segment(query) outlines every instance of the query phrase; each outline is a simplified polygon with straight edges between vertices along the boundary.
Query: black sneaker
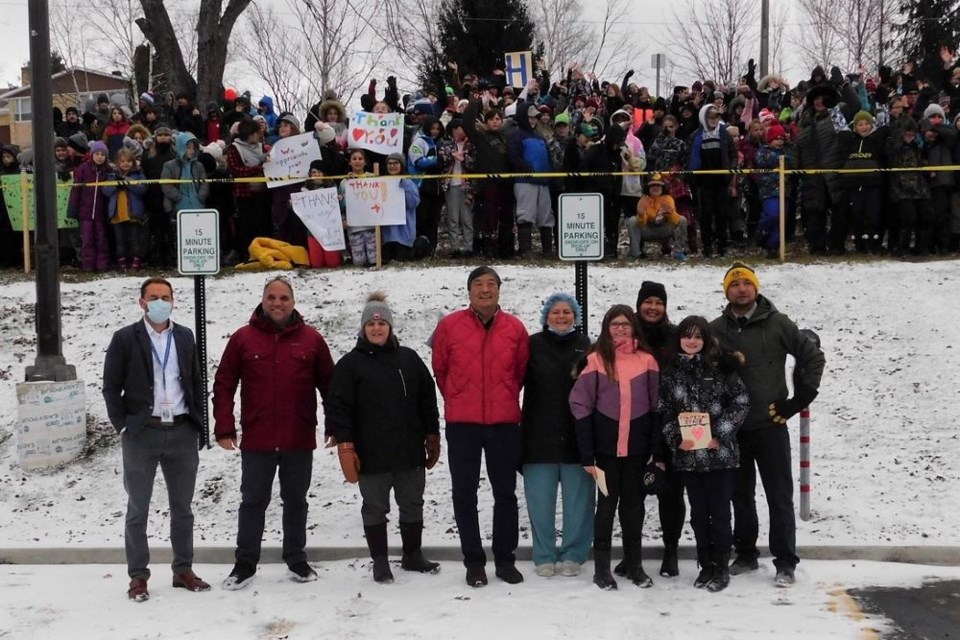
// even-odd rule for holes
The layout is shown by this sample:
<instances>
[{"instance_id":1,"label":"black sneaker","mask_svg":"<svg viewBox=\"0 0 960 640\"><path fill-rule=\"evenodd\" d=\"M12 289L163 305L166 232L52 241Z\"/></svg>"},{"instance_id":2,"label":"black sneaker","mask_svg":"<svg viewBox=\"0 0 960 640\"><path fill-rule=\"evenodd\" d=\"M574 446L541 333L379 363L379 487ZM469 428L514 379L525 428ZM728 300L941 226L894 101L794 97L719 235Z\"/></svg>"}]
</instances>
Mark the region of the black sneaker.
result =
<instances>
[{"instance_id":1,"label":"black sneaker","mask_svg":"<svg viewBox=\"0 0 960 640\"><path fill-rule=\"evenodd\" d=\"M505 563L496 565L495 576L509 584L520 584L524 579L521 573L516 568L514 563Z\"/></svg>"},{"instance_id":2,"label":"black sneaker","mask_svg":"<svg viewBox=\"0 0 960 640\"><path fill-rule=\"evenodd\" d=\"M318 573L305 561L299 561L288 567L288 575L294 581L303 583L315 581L318 579Z\"/></svg>"},{"instance_id":3,"label":"black sneaker","mask_svg":"<svg viewBox=\"0 0 960 640\"><path fill-rule=\"evenodd\" d=\"M739 555L729 567L729 573L734 576L758 570L759 566L757 558Z\"/></svg>"},{"instance_id":4,"label":"black sneaker","mask_svg":"<svg viewBox=\"0 0 960 640\"><path fill-rule=\"evenodd\" d=\"M251 583L256 573L256 568L243 564L236 564L227 578L222 582L222 589L234 591L243 589Z\"/></svg>"},{"instance_id":5,"label":"black sneaker","mask_svg":"<svg viewBox=\"0 0 960 640\"><path fill-rule=\"evenodd\" d=\"M484 566L468 566L466 573L466 583L473 588L479 588L487 585L488 581Z\"/></svg>"},{"instance_id":6,"label":"black sneaker","mask_svg":"<svg viewBox=\"0 0 960 640\"><path fill-rule=\"evenodd\" d=\"M792 587L795 583L795 573L793 568L789 567L781 567L777 569L775 580L776 586L784 588Z\"/></svg>"}]
</instances>

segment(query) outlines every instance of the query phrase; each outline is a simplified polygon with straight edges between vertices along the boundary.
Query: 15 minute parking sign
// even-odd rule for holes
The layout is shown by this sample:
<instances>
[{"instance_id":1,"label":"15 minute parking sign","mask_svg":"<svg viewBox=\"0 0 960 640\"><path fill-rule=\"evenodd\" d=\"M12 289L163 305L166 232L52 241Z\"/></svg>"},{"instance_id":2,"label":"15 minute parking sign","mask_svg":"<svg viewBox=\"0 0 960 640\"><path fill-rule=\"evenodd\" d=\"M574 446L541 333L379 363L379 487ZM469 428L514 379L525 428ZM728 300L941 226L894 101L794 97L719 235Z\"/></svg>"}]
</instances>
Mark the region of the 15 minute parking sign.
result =
<instances>
[{"instance_id":1,"label":"15 minute parking sign","mask_svg":"<svg viewBox=\"0 0 960 640\"><path fill-rule=\"evenodd\" d=\"M178 212L177 217L178 239L178 270L181 275L216 275L220 268L219 220L219 212L214 209L186 209Z\"/></svg>"},{"instance_id":2,"label":"15 minute parking sign","mask_svg":"<svg viewBox=\"0 0 960 640\"><path fill-rule=\"evenodd\" d=\"M603 240L604 236L603 219L603 195L598 193L570 193L559 195L559 256L561 260L572 261L599 260L603 259Z\"/></svg>"}]
</instances>

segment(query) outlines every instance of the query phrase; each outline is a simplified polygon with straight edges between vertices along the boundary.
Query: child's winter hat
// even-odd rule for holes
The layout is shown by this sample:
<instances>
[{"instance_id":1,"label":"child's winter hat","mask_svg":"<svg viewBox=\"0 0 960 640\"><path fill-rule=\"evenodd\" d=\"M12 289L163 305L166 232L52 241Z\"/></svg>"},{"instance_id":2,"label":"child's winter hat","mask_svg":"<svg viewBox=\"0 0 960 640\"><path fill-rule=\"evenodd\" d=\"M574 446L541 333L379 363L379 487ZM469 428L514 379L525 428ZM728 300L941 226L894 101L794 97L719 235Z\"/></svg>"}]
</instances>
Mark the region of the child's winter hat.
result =
<instances>
[{"instance_id":1,"label":"child's winter hat","mask_svg":"<svg viewBox=\"0 0 960 640\"><path fill-rule=\"evenodd\" d=\"M940 105L935 103L930 103L925 109L923 113L923 118L928 119L933 116L939 116L941 119L946 120L944 109Z\"/></svg>"},{"instance_id":2,"label":"child's winter hat","mask_svg":"<svg viewBox=\"0 0 960 640\"><path fill-rule=\"evenodd\" d=\"M395 161L400 163L402 167L406 165L406 159L404 155L398 152L395 152L388 155L385 162Z\"/></svg>"},{"instance_id":3,"label":"child's winter hat","mask_svg":"<svg viewBox=\"0 0 960 640\"><path fill-rule=\"evenodd\" d=\"M769 126L766 131L766 140L768 144L772 143L776 139L786 139L786 131L784 127L778 123L774 123Z\"/></svg>"},{"instance_id":4,"label":"child's winter hat","mask_svg":"<svg viewBox=\"0 0 960 640\"><path fill-rule=\"evenodd\" d=\"M142 157L143 151L143 147L139 141L133 138L124 136L122 144L124 149L131 151L136 159L138 160Z\"/></svg>"},{"instance_id":5,"label":"child's winter hat","mask_svg":"<svg viewBox=\"0 0 960 640\"><path fill-rule=\"evenodd\" d=\"M371 321L384 321L393 329L394 321L392 312L386 301L387 294L381 291L376 291L369 295L361 315L360 329L362 333L364 327Z\"/></svg>"},{"instance_id":6,"label":"child's winter hat","mask_svg":"<svg viewBox=\"0 0 960 640\"><path fill-rule=\"evenodd\" d=\"M89 150L91 155L100 152L108 155L108 149L105 143L101 141L97 140L89 144Z\"/></svg>"},{"instance_id":7,"label":"child's winter hat","mask_svg":"<svg viewBox=\"0 0 960 640\"><path fill-rule=\"evenodd\" d=\"M84 154L89 150L87 137L83 133L79 132L70 136L67 141L68 147L74 149L77 153Z\"/></svg>"},{"instance_id":8,"label":"child's winter hat","mask_svg":"<svg viewBox=\"0 0 960 640\"><path fill-rule=\"evenodd\" d=\"M732 283L736 280L745 279L752 283L759 292L760 286L755 270L744 263L737 261L727 271L723 279L723 289L725 296Z\"/></svg>"},{"instance_id":9,"label":"child's winter hat","mask_svg":"<svg viewBox=\"0 0 960 640\"><path fill-rule=\"evenodd\" d=\"M874 118L868 111L862 110L857 112L853 119L852 123L854 127L861 121L865 121L872 125L874 124Z\"/></svg>"},{"instance_id":10,"label":"child's winter hat","mask_svg":"<svg viewBox=\"0 0 960 640\"><path fill-rule=\"evenodd\" d=\"M565 303L570 307L574 314L574 326L580 326L582 321L582 308L575 297L567 293L554 293L545 300L541 310L540 319L541 326L547 326L548 315L551 309L558 303Z\"/></svg>"},{"instance_id":11,"label":"child's winter hat","mask_svg":"<svg viewBox=\"0 0 960 640\"><path fill-rule=\"evenodd\" d=\"M66 138L59 136L55 138L54 148L64 148L68 147L68 142Z\"/></svg>"},{"instance_id":12,"label":"child's winter hat","mask_svg":"<svg viewBox=\"0 0 960 640\"><path fill-rule=\"evenodd\" d=\"M278 120L278 126L280 122L285 122L291 125L296 131L300 131L300 124L296 117L292 114L288 113L281 116Z\"/></svg>"}]
</instances>

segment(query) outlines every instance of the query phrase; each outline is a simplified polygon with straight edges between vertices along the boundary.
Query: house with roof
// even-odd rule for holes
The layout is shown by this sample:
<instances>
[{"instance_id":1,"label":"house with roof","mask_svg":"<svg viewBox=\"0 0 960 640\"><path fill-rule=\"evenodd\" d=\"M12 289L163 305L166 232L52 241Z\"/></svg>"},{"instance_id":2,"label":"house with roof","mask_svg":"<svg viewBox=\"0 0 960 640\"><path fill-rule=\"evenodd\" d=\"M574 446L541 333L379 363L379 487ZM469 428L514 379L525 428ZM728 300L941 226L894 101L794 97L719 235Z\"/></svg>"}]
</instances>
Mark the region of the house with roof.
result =
<instances>
[{"instance_id":1,"label":"house with roof","mask_svg":"<svg viewBox=\"0 0 960 640\"><path fill-rule=\"evenodd\" d=\"M48 108L59 107L61 111L73 105L83 111L84 103L88 100L95 100L100 93L131 95L131 81L116 73L111 73L76 67L72 67L51 75L52 104ZM24 66L21 70L21 86L3 91L0 95L0 143L7 144L11 143L23 147L32 146L34 106L31 89L32 75L30 66Z\"/></svg>"}]
</instances>

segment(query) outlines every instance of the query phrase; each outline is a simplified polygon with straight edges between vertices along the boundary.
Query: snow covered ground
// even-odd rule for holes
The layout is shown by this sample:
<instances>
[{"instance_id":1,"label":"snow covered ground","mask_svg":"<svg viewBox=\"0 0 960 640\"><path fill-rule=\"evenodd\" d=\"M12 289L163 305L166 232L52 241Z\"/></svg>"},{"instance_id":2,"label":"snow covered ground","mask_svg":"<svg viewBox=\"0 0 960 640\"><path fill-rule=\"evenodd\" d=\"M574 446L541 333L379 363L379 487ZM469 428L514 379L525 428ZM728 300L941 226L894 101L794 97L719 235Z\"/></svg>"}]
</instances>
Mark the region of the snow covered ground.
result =
<instances>
[{"instance_id":1,"label":"snow covered ground","mask_svg":"<svg viewBox=\"0 0 960 640\"><path fill-rule=\"evenodd\" d=\"M774 589L769 564L760 573L735 578L726 591L716 595L691 587L695 570L692 562L682 562L680 579L657 579L653 588L641 590L620 579L620 591L604 593L592 585L588 571L577 578L537 578L529 562L518 565L527 575L526 582L512 587L492 578L489 586L478 590L465 586L460 563L446 562L438 575L407 574L394 567L395 585L378 585L372 581L367 561L319 563L319 582L298 585L286 579L283 565L264 565L252 585L241 592L213 591L195 594L171 588L165 568L158 567L151 582L151 600L138 605L123 599L127 581L123 566L0 566L0 589L4 595L0 611L0 637L22 640L61 638L127 640L197 638L259 640L315 640L321 638L454 638L461 639L520 638L668 640L692 638L763 640L774 637L786 640L870 639L888 627L886 621L864 615L841 588L864 585L919 586L932 568L909 565L809 561L798 566L798 584L791 590ZM226 574L223 566L199 565L198 574L211 581ZM935 568L939 576L960 577L960 569Z\"/></svg>"},{"instance_id":2,"label":"snow covered ground","mask_svg":"<svg viewBox=\"0 0 960 640\"><path fill-rule=\"evenodd\" d=\"M750 636L740 622L757 618L756 638L780 620L793 621L778 628L808 636L824 613L831 585L918 583L925 569L862 564L854 571L845 563L804 563L799 587L787 595L769 589L770 573L740 582L727 595L711 596L688 588L694 570L688 562L683 582L641 593L631 588L616 594L598 594L586 578L510 588L498 583L483 592L464 592L460 566L448 562L439 577L403 576L389 591L371 584L363 563L324 563L320 584L305 587L282 582L282 567L266 566L257 589L240 595L171 593L163 567L156 567L155 601L176 603L176 619L166 606L94 616L88 614L124 594L126 580L123 567L4 567L0 573L5 595L7 614L18 625L47 624L37 638L75 630L79 620L99 637L187 637L191 629L235 631L242 637L282 637L287 624L293 637L403 635L487 636L493 633L558 637L575 635L689 637L692 625L708 625L714 637ZM956 402L960 379L960 272L956 261L914 263L882 262L757 266L762 292L800 325L820 333L828 361L821 392L813 407L813 519L798 523L799 545L960 545L960 514L955 497L960 475L960 439L956 426ZM86 384L92 446L87 456L57 471L25 475L18 466L13 430L16 412L14 385L36 354L33 281L13 281L0 287L0 481L0 547L80 546L122 548L124 505L119 444L107 422L99 387L103 356L112 332L142 315L137 305L140 277L118 277L62 284L64 354ZM429 362L428 339L439 313L465 306L467 266L417 269L311 271L293 275L300 312L324 334L336 359L353 346L365 295L378 288L389 292L400 339ZM634 304L640 281L651 278L667 284L669 316L676 322L692 312L715 318L725 302L720 287L724 266L645 263L627 267L590 266L590 329L595 335L604 312L612 303ZM334 452L320 450L315 458L308 546L363 546L358 490L343 482ZM232 546L239 498L239 458L217 448L202 453L195 508L198 545ZM228 274L208 282L208 367L212 374L229 335L246 320L259 299L265 274ZM536 331L541 301L554 290L573 291L572 266L497 265L502 278L501 305ZM444 458L427 477L425 544L457 545ZM193 327L192 280L174 278L177 300L174 319ZM166 546L166 493L158 483L150 529L157 546ZM280 501L275 499L267 515L266 546L279 545ZM655 501L650 500L644 533L653 541L660 534ZM489 532L492 498L481 488L481 525ZM857 626L847 622L814 637L851 637ZM202 576L218 581L227 571L222 567L200 567ZM521 544L529 544L521 490ZM161 620L182 629L175 634L158 625ZM766 515L761 508L761 536L766 536ZM756 603L770 603L761 613L753 614ZM694 541L688 526L682 543Z\"/></svg>"}]
</instances>

